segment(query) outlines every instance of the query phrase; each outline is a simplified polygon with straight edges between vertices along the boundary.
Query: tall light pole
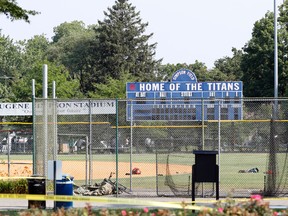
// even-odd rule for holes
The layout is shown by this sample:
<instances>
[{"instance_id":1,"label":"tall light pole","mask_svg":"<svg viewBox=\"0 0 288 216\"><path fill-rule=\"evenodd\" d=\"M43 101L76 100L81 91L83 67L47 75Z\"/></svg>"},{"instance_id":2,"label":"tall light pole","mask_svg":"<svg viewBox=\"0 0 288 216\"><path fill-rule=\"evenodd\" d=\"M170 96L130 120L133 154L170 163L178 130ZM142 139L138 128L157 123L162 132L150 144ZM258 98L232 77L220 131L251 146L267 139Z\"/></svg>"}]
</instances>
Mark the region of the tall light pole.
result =
<instances>
[{"instance_id":1,"label":"tall light pole","mask_svg":"<svg viewBox=\"0 0 288 216\"><path fill-rule=\"evenodd\" d=\"M274 97L277 102L278 94L278 47L277 32L278 28L277 27L277 7L276 0L274 0ZM276 108L275 112L277 109L277 107L274 108ZM277 112L273 113L276 114L276 113ZM274 116L275 118L277 117L275 116Z\"/></svg>"},{"instance_id":2,"label":"tall light pole","mask_svg":"<svg viewBox=\"0 0 288 216\"><path fill-rule=\"evenodd\" d=\"M273 114L270 125L270 136L269 157L269 161L268 170L271 170L271 174L266 177L268 177L267 182L267 192L266 190L267 195L275 195L276 191L276 160L276 153L275 124L275 120L277 119L278 101L278 53L277 26L277 9L276 0L274 0L274 99Z\"/></svg>"}]
</instances>

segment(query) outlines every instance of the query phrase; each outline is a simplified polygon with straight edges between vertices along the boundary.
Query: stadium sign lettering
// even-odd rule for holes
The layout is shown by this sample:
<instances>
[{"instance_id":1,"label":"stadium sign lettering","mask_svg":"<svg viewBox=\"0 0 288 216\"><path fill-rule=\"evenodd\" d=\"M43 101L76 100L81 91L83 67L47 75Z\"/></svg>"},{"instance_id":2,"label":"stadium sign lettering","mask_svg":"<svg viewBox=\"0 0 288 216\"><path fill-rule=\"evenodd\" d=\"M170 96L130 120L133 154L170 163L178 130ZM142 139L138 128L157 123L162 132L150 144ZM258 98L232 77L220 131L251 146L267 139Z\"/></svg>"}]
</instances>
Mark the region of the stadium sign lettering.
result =
<instances>
[{"instance_id":1,"label":"stadium sign lettering","mask_svg":"<svg viewBox=\"0 0 288 216\"><path fill-rule=\"evenodd\" d=\"M243 85L242 81L220 81L198 82L195 74L191 71L187 69L180 69L173 73L171 78L161 82L130 82L126 83L126 96L128 100L126 108L126 117L127 121L142 121L146 120L151 121L161 121L165 120L186 121L219 120L220 118L224 120L242 120L243 116L242 105L243 89ZM215 103L216 99L220 99L217 104Z\"/></svg>"},{"instance_id":2,"label":"stadium sign lettering","mask_svg":"<svg viewBox=\"0 0 288 216\"><path fill-rule=\"evenodd\" d=\"M31 103L0 103L0 110L11 109L29 109L31 105Z\"/></svg>"},{"instance_id":3,"label":"stadium sign lettering","mask_svg":"<svg viewBox=\"0 0 288 216\"><path fill-rule=\"evenodd\" d=\"M238 82L222 83L224 82L217 83L217 82L215 83L207 83L208 87L208 91L239 91L240 89L240 83Z\"/></svg>"},{"instance_id":4,"label":"stadium sign lettering","mask_svg":"<svg viewBox=\"0 0 288 216\"><path fill-rule=\"evenodd\" d=\"M242 82L240 81L233 81L229 82L157 82L159 83L153 82L145 82L147 83L141 82L127 83L127 91L132 92L161 92L165 91L169 92L174 91L181 91L179 92L186 91L242 91Z\"/></svg>"},{"instance_id":5,"label":"stadium sign lettering","mask_svg":"<svg viewBox=\"0 0 288 216\"><path fill-rule=\"evenodd\" d=\"M89 114L91 111L91 114L115 114L116 112L116 104L114 100L110 100L100 101L91 100L90 103L86 101L70 102L58 102L57 107L57 114L60 115L79 114Z\"/></svg>"},{"instance_id":6,"label":"stadium sign lettering","mask_svg":"<svg viewBox=\"0 0 288 216\"><path fill-rule=\"evenodd\" d=\"M140 91L164 91L164 83L140 83Z\"/></svg>"},{"instance_id":7,"label":"stadium sign lettering","mask_svg":"<svg viewBox=\"0 0 288 216\"><path fill-rule=\"evenodd\" d=\"M173 74L172 79L173 83L175 81L184 81L197 82L197 80L196 76L192 71L185 69L181 69L177 71Z\"/></svg>"},{"instance_id":8,"label":"stadium sign lettering","mask_svg":"<svg viewBox=\"0 0 288 216\"><path fill-rule=\"evenodd\" d=\"M60 115L91 114L106 114L116 114L116 104L114 100L90 100L90 103L86 101L68 102L57 102L57 114ZM2 116L32 116L32 102L23 102L21 103L0 103L0 111ZM36 115L43 115L43 106L45 101L38 102L38 100L35 104ZM50 113L54 105L53 101L46 101L47 112Z\"/></svg>"},{"instance_id":9,"label":"stadium sign lettering","mask_svg":"<svg viewBox=\"0 0 288 216\"><path fill-rule=\"evenodd\" d=\"M92 107L90 108L101 107L115 107L115 103L114 101L108 102L110 101L106 101L102 102L70 102L58 102L57 104L57 108L87 108Z\"/></svg>"},{"instance_id":10,"label":"stadium sign lettering","mask_svg":"<svg viewBox=\"0 0 288 216\"><path fill-rule=\"evenodd\" d=\"M32 115L32 103L26 102L22 102L24 103L0 103L0 111L2 116L23 116Z\"/></svg>"}]
</instances>

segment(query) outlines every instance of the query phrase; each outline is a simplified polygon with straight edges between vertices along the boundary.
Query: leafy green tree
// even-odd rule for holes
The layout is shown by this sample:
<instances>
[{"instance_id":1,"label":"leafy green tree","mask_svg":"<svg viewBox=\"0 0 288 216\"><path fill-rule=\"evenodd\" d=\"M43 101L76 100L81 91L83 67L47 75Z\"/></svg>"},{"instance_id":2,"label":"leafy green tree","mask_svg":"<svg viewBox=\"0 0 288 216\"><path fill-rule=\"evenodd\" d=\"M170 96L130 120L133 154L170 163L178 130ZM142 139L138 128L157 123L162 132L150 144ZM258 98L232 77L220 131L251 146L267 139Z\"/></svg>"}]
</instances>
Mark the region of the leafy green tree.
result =
<instances>
[{"instance_id":1,"label":"leafy green tree","mask_svg":"<svg viewBox=\"0 0 288 216\"><path fill-rule=\"evenodd\" d=\"M87 29L83 21L79 21L75 20L76 21L69 22L65 22L54 28L53 31L55 35L52 37L53 43L55 43L59 42L60 39L65 38L66 38L66 42L68 37L69 40L70 36L76 37L74 36L77 35L81 35L87 31Z\"/></svg>"},{"instance_id":2,"label":"leafy green tree","mask_svg":"<svg viewBox=\"0 0 288 216\"><path fill-rule=\"evenodd\" d=\"M288 6L288 0L285 0L281 6L279 7L279 11L280 11L278 20L280 27L279 34L278 32L279 40L279 44L280 44L278 52L279 58L278 63L279 61L279 81L280 79L279 86L279 95L281 96L288 97L288 84L287 86L288 80L288 58L287 54L288 50Z\"/></svg>"},{"instance_id":3,"label":"leafy green tree","mask_svg":"<svg viewBox=\"0 0 288 216\"><path fill-rule=\"evenodd\" d=\"M211 69L208 73L206 78L205 81L231 81L231 79L227 76L228 75L224 73L217 68L212 68L214 69Z\"/></svg>"},{"instance_id":4,"label":"leafy green tree","mask_svg":"<svg viewBox=\"0 0 288 216\"><path fill-rule=\"evenodd\" d=\"M265 17L255 23L252 34L252 39L244 46L243 50L244 52L241 64L241 68L243 72L244 94L247 97L274 97L274 16L272 12L267 12ZM278 96L282 97L287 94L288 71L287 58L288 39L287 28L288 19L286 14L288 13L287 6L287 0L286 0L280 8L279 24L277 28L278 34L278 78L279 87L278 90Z\"/></svg>"},{"instance_id":5,"label":"leafy green tree","mask_svg":"<svg viewBox=\"0 0 288 216\"><path fill-rule=\"evenodd\" d=\"M15 101L31 101L32 89L32 79L36 80L35 81L35 91L36 97L42 97L42 83L43 77L42 72L43 64L46 63L48 67L48 80L49 96L51 97L52 93L51 88L52 90L52 81L55 81L56 85L56 94L57 98L79 98L83 97L79 90L79 81L76 79L71 79L68 70L62 65L57 65L53 63L49 62L44 62L36 62L29 73L25 76L14 79L14 82L12 84L12 89L15 96Z\"/></svg>"},{"instance_id":6,"label":"leafy green tree","mask_svg":"<svg viewBox=\"0 0 288 216\"><path fill-rule=\"evenodd\" d=\"M243 70L243 81L245 88L243 89L245 97L273 97L274 81L274 46L273 31L274 33L273 17L273 13L267 12L265 17L255 23L252 34L252 39L245 45L243 49L244 53L241 65L241 69Z\"/></svg>"},{"instance_id":7,"label":"leafy green tree","mask_svg":"<svg viewBox=\"0 0 288 216\"><path fill-rule=\"evenodd\" d=\"M161 65L158 72L157 76L157 80L160 81L165 81L170 80L173 74L178 70L183 68L188 69L195 73L198 82L215 81L224 81L228 80L228 79L227 75L216 68L217 69L208 70L204 63L197 61L196 60L194 64L185 64L187 63L179 64L181 63L175 64L176 65L172 64Z\"/></svg>"},{"instance_id":8,"label":"leafy green tree","mask_svg":"<svg viewBox=\"0 0 288 216\"><path fill-rule=\"evenodd\" d=\"M93 75L94 68L92 65L91 61L94 61L94 57L90 55L90 51L95 45L94 44L95 33L91 26L86 27L84 23L80 21L74 21L69 23L65 22L54 28L54 32L53 41L49 47L47 53L48 58L50 61L57 62L64 65L69 70L70 74L73 79L79 79L80 83L80 88L81 92L87 92L85 87L91 85L90 78L92 73Z\"/></svg>"},{"instance_id":9,"label":"leafy green tree","mask_svg":"<svg viewBox=\"0 0 288 216\"><path fill-rule=\"evenodd\" d=\"M156 80L154 81L166 81L170 80L173 74L173 73L182 68L183 68L182 65L178 64L174 65L176 64L165 64L160 66L158 71L156 75Z\"/></svg>"},{"instance_id":10,"label":"leafy green tree","mask_svg":"<svg viewBox=\"0 0 288 216\"><path fill-rule=\"evenodd\" d=\"M21 48L21 52L22 66L21 70L22 72L22 76L24 76L31 71L34 66L34 63L40 61L44 62L47 58L47 56L46 52L50 45L50 43L47 38L43 35L37 35L32 38L28 40L20 41L19 40L19 45Z\"/></svg>"},{"instance_id":11,"label":"leafy green tree","mask_svg":"<svg viewBox=\"0 0 288 216\"><path fill-rule=\"evenodd\" d=\"M288 48L288 9L288 1L286 0L285 0L279 9L280 13L279 14L279 22L282 31L279 34L279 41L281 41L283 45L279 49L279 63L280 67L279 67L282 72L280 76L279 75L279 79L283 80L283 82L279 82L279 94L285 97L288 97L288 58L287 54ZM279 136L281 142L282 140L282 143L288 143L288 129L287 125L284 124L283 133ZM281 111L283 111L282 118L284 119L288 119L288 102L284 101L281 104Z\"/></svg>"},{"instance_id":12,"label":"leafy green tree","mask_svg":"<svg viewBox=\"0 0 288 216\"><path fill-rule=\"evenodd\" d=\"M197 81L200 82L210 81L209 76L209 70L208 72L207 68L205 64L196 60L194 64L188 65L188 69L189 69L194 72L197 78Z\"/></svg>"},{"instance_id":13,"label":"leafy green tree","mask_svg":"<svg viewBox=\"0 0 288 216\"><path fill-rule=\"evenodd\" d=\"M19 77L18 70L18 69L21 65L22 61L21 60L21 51L17 45L7 36L2 35L0 31L0 101L1 103L6 102L12 102L15 97L13 93L13 89L11 85L13 82L15 77ZM0 121L2 122L5 117L4 116L0 116ZM0 128L2 129L5 127L1 124Z\"/></svg>"},{"instance_id":14,"label":"leafy green tree","mask_svg":"<svg viewBox=\"0 0 288 216\"><path fill-rule=\"evenodd\" d=\"M13 75L13 71L17 70L17 69L22 62L21 59L21 54L19 46L18 46L14 43L12 39L9 38L9 36L5 36L0 33L0 75L3 76L8 76L8 77Z\"/></svg>"},{"instance_id":15,"label":"leafy green tree","mask_svg":"<svg viewBox=\"0 0 288 216\"><path fill-rule=\"evenodd\" d=\"M10 87L2 83L0 83L0 102L11 102L11 98L15 97L14 96L13 93L10 88ZM0 119L2 119L1 117Z\"/></svg>"},{"instance_id":16,"label":"leafy green tree","mask_svg":"<svg viewBox=\"0 0 288 216\"><path fill-rule=\"evenodd\" d=\"M7 36L5 36L0 33L0 84L1 100L4 101L11 101L13 96L11 88L11 84L13 81L15 77L19 77L20 76L19 72L19 68L21 68L22 63L21 54L21 50L17 44L13 43L13 40L11 39Z\"/></svg>"},{"instance_id":17,"label":"leafy green tree","mask_svg":"<svg viewBox=\"0 0 288 216\"><path fill-rule=\"evenodd\" d=\"M111 77L108 78L106 84L100 83L94 85L94 86L96 90L92 92L88 92L90 93L88 95L92 98L106 99L109 98L117 98L122 99L126 98L126 83L135 81L136 80L127 73L123 73L123 75L119 78L121 79L114 79Z\"/></svg>"},{"instance_id":18,"label":"leafy green tree","mask_svg":"<svg viewBox=\"0 0 288 216\"><path fill-rule=\"evenodd\" d=\"M238 81L242 79L243 73L241 69L241 64L243 52L242 50L237 50L236 48L232 48L233 56L231 57L226 57L216 60L214 64L215 66L214 70L216 73L216 69L225 74L226 76L225 80ZM222 78L224 78L223 75Z\"/></svg>"},{"instance_id":19,"label":"leafy green tree","mask_svg":"<svg viewBox=\"0 0 288 216\"><path fill-rule=\"evenodd\" d=\"M120 73L123 71L127 71L132 75L136 77L137 81L150 81L155 79L155 75L162 60L155 60L155 55L156 43L151 44L147 43L153 34L144 34L148 23L142 23L140 16L140 12L136 12L135 7L128 3L128 0L117 0L112 8L108 8L108 12L104 12L105 17L104 21L98 21L99 26L95 27L96 35L97 47L93 48L95 52L95 66L96 71L93 75L93 82L98 83L105 83L108 77L113 77L113 79L119 79L123 74Z\"/></svg>"},{"instance_id":20,"label":"leafy green tree","mask_svg":"<svg viewBox=\"0 0 288 216\"><path fill-rule=\"evenodd\" d=\"M17 20L23 20L29 23L30 22L29 17L29 15L35 15L40 13L33 10L28 10L21 8L23 7L18 6L18 4L16 0L0 0L0 14L3 14L12 21Z\"/></svg>"}]
</instances>

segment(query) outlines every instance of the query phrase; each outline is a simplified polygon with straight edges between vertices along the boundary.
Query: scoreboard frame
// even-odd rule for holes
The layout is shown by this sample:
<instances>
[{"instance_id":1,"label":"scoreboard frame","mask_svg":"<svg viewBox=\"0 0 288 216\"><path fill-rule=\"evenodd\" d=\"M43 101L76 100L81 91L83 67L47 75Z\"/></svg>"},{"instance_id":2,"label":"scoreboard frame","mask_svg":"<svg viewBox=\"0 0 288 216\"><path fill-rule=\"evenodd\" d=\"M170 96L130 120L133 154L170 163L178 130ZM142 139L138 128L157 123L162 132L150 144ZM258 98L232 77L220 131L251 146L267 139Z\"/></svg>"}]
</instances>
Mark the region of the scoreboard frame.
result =
<instances>
[{"instance_id":1,"label":"scoreboard frame","mask_svg":"<svg viewBox=\"0 0 288 216\"><path fill-rule=\"evenodd\" d=\"M126 112L126 117L127 121L153 121L162 120L183 121L222 120L243 120L243 107L242 103L243 91L243 85L242 81L214 82L197 82L197 77L193 72L187 69L180 69L173 74L171 81L165 82L130 82L126 83L126 98L131 100L127 101Z\"/></svg>"}]
</instances>

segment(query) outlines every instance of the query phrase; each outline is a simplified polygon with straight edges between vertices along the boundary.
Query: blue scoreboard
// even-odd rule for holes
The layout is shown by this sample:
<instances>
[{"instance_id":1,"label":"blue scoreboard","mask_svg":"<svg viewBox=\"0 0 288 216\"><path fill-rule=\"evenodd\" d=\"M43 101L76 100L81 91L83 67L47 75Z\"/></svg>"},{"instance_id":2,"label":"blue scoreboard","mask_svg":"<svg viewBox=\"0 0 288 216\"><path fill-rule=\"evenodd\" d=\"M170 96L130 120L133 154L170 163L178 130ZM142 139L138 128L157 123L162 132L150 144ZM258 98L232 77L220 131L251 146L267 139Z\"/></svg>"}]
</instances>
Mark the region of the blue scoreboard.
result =
<instances>
[{"instance_id":1,"label":"blue scoreboard","mask_svg":"<svg viewBox=\"0 0 288 216\"><path fill-rule=\"evenodd\" d=\"M242 97L243 85L241 81L217 82L197 82L197 79L195 75L192 71L185 69L180 69L173 74L171 81L165 82L130 82L126 84L126 93L127 99L132 99L127 102L126 118L128 121L147 120L193 121L210 120L239 120L243 118L242 105Z\"/></svg>"}]
</instances>

